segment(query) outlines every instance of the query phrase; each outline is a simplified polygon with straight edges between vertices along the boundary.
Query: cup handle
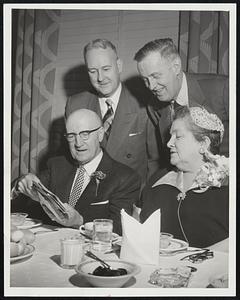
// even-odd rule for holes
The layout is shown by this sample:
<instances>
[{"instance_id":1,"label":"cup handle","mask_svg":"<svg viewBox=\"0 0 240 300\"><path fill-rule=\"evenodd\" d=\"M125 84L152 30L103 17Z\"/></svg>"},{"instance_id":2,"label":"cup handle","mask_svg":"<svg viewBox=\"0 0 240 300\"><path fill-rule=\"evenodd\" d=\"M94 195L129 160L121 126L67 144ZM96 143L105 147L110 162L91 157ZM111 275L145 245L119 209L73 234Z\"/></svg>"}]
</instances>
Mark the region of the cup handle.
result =
<instances>
[{"instance_id":1,"label":"cup handle","mask_svg":"<svg viewBox=\"0 0 240 300\"><path fill-rule=\"evenodd\" d=\"M83 233L85 233L85 230L84 225L82 225L79 227L79 231Z\"/></svg>"}]
</instances>

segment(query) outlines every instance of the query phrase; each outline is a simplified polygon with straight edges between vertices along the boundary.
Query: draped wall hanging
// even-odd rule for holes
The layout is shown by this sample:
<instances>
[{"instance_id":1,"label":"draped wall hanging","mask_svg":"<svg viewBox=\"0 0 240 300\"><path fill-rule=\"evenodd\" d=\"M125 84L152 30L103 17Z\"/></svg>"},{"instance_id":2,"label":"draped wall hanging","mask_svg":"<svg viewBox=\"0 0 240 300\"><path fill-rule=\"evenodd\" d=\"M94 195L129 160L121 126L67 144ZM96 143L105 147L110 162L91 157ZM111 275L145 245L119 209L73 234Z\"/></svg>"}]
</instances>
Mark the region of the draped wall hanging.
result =
<instances>
[{"instance_id":1,"label":"draped wall hanging","mask_svg":"<svg viewBox=\"0 0 240 300\"><path fill-rule=\"evenodd\" d=\"M229 12L200 11L182 11L180 14L179 43L180 54L182 59L183 69L188 72L195 73L211 73L228 75L229 57Z\"/></svg>"},{"instance_id":2,"label":"draped wall hanging","mask_svg":"<svg viewBox=\"0 0 240 300\"><path fill-rule=\"evenodd\" d=\"M55 74L55 63L57 56L60 11L54 10L19 10L18 15L15 68L14 77L14 86L12 108L12 180L23 174L38 171L39 161L46 151L48 142L48 130L51 122L52 102Z\"/></svg>"}]
</instances>

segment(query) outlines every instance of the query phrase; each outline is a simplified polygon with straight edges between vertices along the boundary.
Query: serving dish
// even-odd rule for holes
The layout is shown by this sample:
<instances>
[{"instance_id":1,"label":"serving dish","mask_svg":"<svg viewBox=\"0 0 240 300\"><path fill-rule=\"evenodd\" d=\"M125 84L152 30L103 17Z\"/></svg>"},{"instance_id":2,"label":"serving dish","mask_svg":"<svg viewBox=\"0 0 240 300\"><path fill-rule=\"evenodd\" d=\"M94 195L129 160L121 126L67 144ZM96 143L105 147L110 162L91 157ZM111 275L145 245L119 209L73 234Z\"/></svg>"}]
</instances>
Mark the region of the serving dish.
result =
<instances>
[{"instance_id":1,"label":"serving dish","mask_svg":"<svg viewBox=\"0 0 240 300\"><path fill-rule=\"evenodd\" d=\"M76 266L75 270L76 270L77 274L83 276L92 286L97 287L121 287L125 284L134 276L140 272L141 268L137 265L133 263L122 260L105 260L105 262L109 264L113 269L123 268L126 269L128 274L119 276L100 276L92 275L93 271L98 267L101 266L101 262L94 261L90 260L92 261L87 261L83 262Z\"/></svg>"},{"instance_id":2,"label":"serving dish","mask_svg":"<svg viewBox=\"0 0 240 300\"><path fill-rule=\"evenodd\" d=\"M19 230L20 229L29 229L43 225L41 224L43 223L39 220L30 218L26 218L25 222L21 225L17 226Z\"/></svg>"},{"instance_id":3,"label":"serving dish","mask_svg":"<svg viewBox=\"0 0 240 300\"><path fill-rule=\"evenodd\" d=\"M35 250L35 247L32 245L26 245L25 250L24 248L24 253L21 255L15 257L11 257L10 260L11 263L14 262L22 260L31 256L32 256Z\"/></svg>"}]
</instances>

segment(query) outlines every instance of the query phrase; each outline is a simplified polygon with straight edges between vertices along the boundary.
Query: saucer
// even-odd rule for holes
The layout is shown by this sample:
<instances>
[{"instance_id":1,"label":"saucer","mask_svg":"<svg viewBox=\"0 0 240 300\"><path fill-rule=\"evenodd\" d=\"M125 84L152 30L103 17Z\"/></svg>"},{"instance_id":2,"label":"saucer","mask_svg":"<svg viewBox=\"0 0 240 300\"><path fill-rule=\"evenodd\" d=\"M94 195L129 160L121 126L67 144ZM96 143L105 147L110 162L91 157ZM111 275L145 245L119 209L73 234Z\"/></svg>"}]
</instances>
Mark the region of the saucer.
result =
<instances>
[{"instance_id":1,"label":"saucer","mask_svg":"<svg viewBox=\"0 0 240 300\"><path fill-rule=\"evenodd\" d=\"M170 255L174 253L174 254L180 251L187 249L189 245L188 243L182 240L176 239L171 239L171 241L168 247L166 248L160 248L159 250L160 254L165 255Z\"/></svg>"}]
</instances>

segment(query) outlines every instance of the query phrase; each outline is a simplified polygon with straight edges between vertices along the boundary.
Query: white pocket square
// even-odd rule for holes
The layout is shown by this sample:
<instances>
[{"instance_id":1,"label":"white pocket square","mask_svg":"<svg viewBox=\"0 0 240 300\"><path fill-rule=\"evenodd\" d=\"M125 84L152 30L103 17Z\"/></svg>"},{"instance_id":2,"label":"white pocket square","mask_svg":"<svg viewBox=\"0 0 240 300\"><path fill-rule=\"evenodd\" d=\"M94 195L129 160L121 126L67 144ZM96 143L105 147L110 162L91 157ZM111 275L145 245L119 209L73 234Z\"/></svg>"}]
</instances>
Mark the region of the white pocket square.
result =
<instances>
[{"instance_id":1,"label":"white pocket square","mask_svg":"<svg viewBox=\"0 0 240 300\"><path fill-rule=\"evenodd\" d=\"M93 203L89 204L92 205L101 205L109 203L109 200L107 200L105 201Z\"/></svg>"},{"instance_id":2,"label":"white pocket square","mask_svg":"<svg viewBox=\"0 0 240 300\"><path fill-rule=\"evenodd\" d=\"M130 133L129 136L135 136L141 134L143 132L137 132L133 133Z\"/></svg>"}]
</instances>

